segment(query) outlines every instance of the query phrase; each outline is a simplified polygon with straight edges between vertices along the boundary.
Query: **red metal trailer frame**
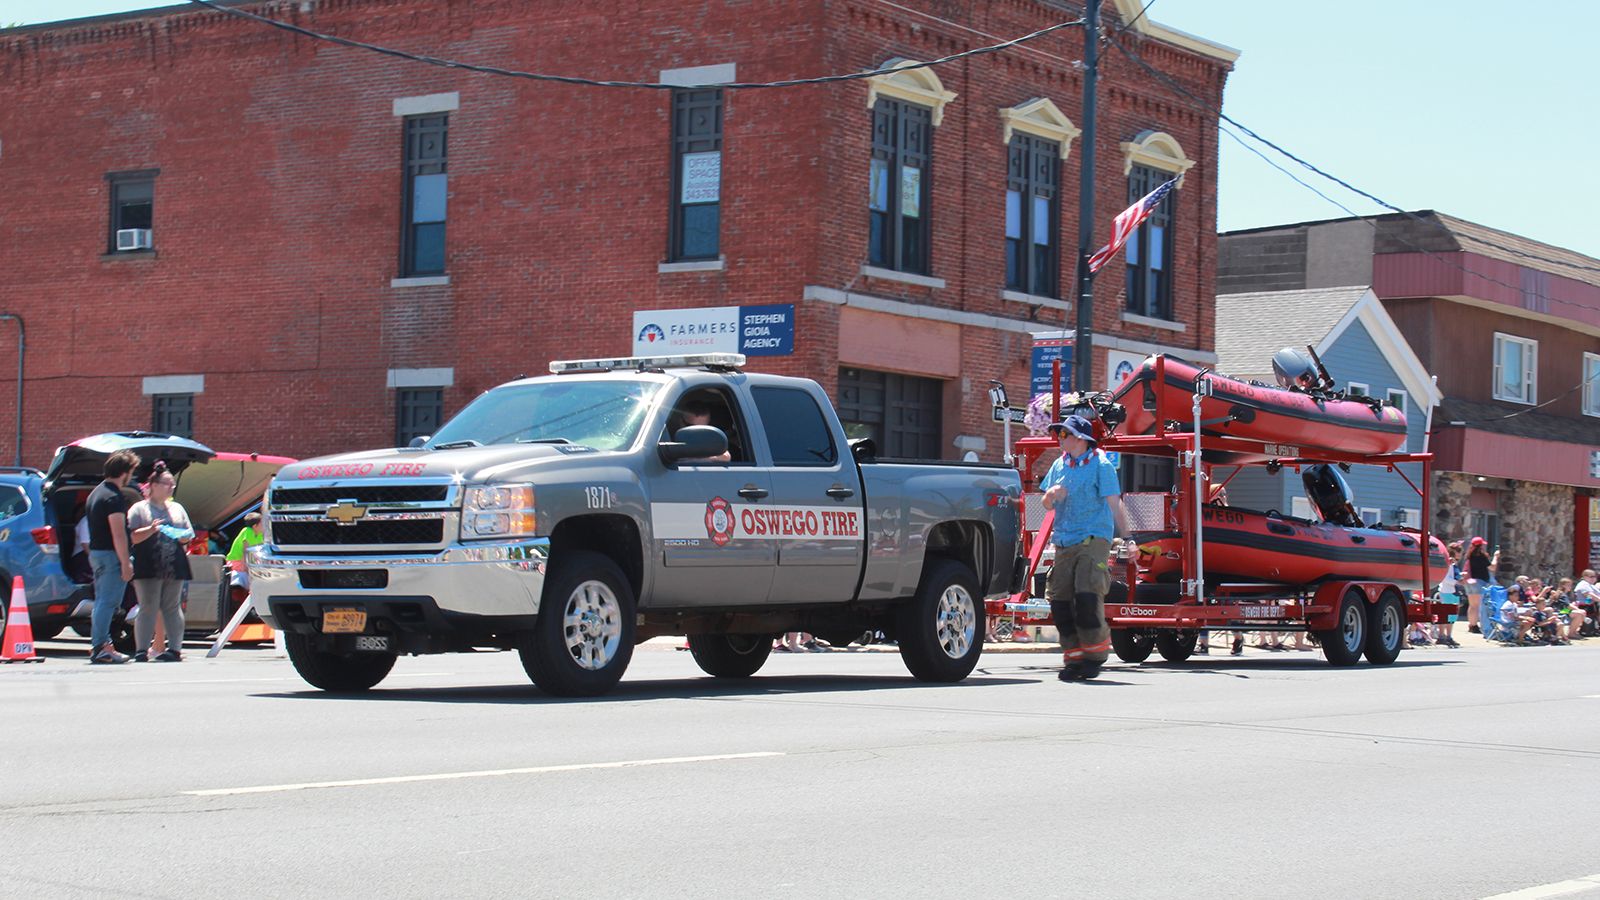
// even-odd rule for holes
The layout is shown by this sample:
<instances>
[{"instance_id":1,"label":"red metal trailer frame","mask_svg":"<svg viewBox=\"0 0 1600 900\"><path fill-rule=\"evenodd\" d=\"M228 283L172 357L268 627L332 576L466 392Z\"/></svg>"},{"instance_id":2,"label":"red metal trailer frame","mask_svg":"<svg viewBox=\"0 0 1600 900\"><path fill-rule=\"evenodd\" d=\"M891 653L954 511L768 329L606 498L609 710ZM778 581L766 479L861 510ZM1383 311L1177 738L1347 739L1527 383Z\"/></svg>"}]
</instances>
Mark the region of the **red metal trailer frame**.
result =
<instances>
[{"instance_id":1,"label":"red metal trailer frame","mask_svg":"<svg viewBox=\"0 0 1600 900\"><path fill-rule=\"evenodd\" d=\"M1380 466L1404 479L1419 494L1423 511L1430 508L1431 453L1352 454L1334 449L1287 446L1266 441L1203 434L1199 409L1208 376L1201 374L1188 417L1168 409L1163 392L1156 392L1157 432L1147 435L1118 435L1096 420L1100 450L1177 459L1179 476L1175 492L1129 497L1162 497L1159 527L1135 530L1176 530L1183 536L1182 579L1175 593L1172 585L1141 581L1138 553L1125 553L1110 562L1127 588L1127 597L1107 596L1106 616L1116 638L1118 630L1134 630L1144 638L1165 631L1196 636L1202 630L1309 632L1321 639L1330 663L1351 665L1364 653L1372 662L1389 663L1394 657L1367 649L1368 613L1391 596L1403 604L1403 622L1389 622L1382 627L1407 627L1408 623L1439 622L1457 611L1456 604L1434 602L1428 597L1430 537L1425 513L1422 517L1419 546L1423 591L1410 595L1392 583L1380 581L1340 581L1311 584L1213 584L1208 590L1204 576L1203 514L1207 480L1213 468L1239 467L1228 478L1247 465L1266 465L1292 469L1316 463ZM1011 616L1022 626L1052 624L1049 609L1035 580L1048 545L1054 512L1045 508L1039 522L1028 523L1024 501L1024 551L1029 558L1028 577L1021 592L986 604L988 615ZM1043 455L1059 448L1051 437L1023 437L1014 443L1025 495L1038 494L1032 468ZM1192 638L1156 644L1168 659L1184 659L1193 648ZM1415 462L1423 467L1420 486L1396 466ZM1157 357L1156 384L1164 384L1164 358ZM1338 646L1340 636L1352 638L1361 646ZM1206 455L1224 455L1226 463L1207 463ZM1168 427L1181 421L1189 428L1179 432ZM1361 624L1346 621L1357 614L1363 617ZM1129 644L1119 640L1119 656ZM1390 642L1396 653L1403 641ZM1057 419L1061 412L1057 385Z\"/></svg>"}]
</instances>

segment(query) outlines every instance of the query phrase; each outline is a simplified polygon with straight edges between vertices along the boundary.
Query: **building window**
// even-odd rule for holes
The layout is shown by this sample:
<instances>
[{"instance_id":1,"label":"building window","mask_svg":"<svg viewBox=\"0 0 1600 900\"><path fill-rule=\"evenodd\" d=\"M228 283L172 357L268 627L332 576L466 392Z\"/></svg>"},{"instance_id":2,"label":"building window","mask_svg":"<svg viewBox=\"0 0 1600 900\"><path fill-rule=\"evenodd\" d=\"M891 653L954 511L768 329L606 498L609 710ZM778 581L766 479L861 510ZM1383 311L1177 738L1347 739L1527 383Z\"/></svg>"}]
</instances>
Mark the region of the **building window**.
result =
<instances>
[{"instance_id":1,"label":"building window","mask_svg":"<svg viewBox=\"0 0 1600 900\"><path fill-rule=\"evenodd\" d=\"M169 434L192 439L194 435L193 426L194 395L191 393L153 394L153 420L152 431L156 433Z\"/></svg>"},{"instance_id":2,"label":"building window","mask_svg":"<svg viewBox=\"0 0 1600 900\"><path fill-rule=\"evenodd\" d=\"M441 275L445 273L445 242L448 187L447 158L448 115L426 115L404 118L405 146L403 209L404 226L401 271L402 277Z\"/></svg>"},{"instance_id":3,"label":"building window","mask_svg":"<svg viewBox=\"0 0 1600 900\"><path fill-rule=\"evenodd\" d=\"M1006 285L1009 289L1044 297L1056 297L1058 289L1057 197L1059 192L1060 146L1058 142L1024 134L1015 134L1009 144L1006 205Z\"/></svg>"},{"instance_id":4,"label":"building window","mask_svg":"<svg viewBox=\"0 0 1600 900\"><path fill-rule=\"evenodd\" d=\"M1368 527L1375 527L1382 524L1383 519L1381 510L1377 508L1360 508L1360 517L1364 525Z\"/></svg>"},{"instance_id":5,"label":"building window","mask_svg":"<svg viewBox=\"0 0 1600 900\"><path fill-rule=\"evenodd\" d=\"M942 381L933 379L853 368L840 368L837 410L848 439L870 438L876 443L880 457L937 459L942 457Z\"/></svg>"},{"instance_id":6,"label":"building window","mask_svg":"<svg viewBox=\"0 0 1600 900\"><path fill-rule=\"evenodd\" d=\"M1350 382L1347 391L1350 396L1354 396L1365 397L1370 396L1369 384Z\"/></svg>"},{"instance_id":7,"label":"building window","mask_svg":"<svg viewBox=\"0 0 1600 900\"><path fill-rule=\"evenodd\" d=\"M930 274L928 261L930 198L929 168L933 111L927 107L891 99L878 99L873 109L873 134L869 184L870 229L869 262L875 266L923 275Z\"/></svg>"},{"instance_id":8,"label":"building window","mask_svg":"<svg viewBox=\"0 0 1600 900\"><path fill-rule=\"evenodd\" d=\"M715 259L719 253L720 211L720 177L724 105L722 89L674 92L672 130L674 160L671 221L671 255L673 260Z\"/></svg>"},{"instance_id":9,"label":"building window","mask_svg":"<svg viewBox=\"0 0 1600 900\"><path fill-rule=\"evenodd\" d=\"M1397 408L1402 413L1407 413L1407 392L1399 389L1388 389L1384 403L1385 406Z\"/></svg>"},{"instance_id":10,"label":"building window","mask_svg":"<svg viewBox=\"0 0 1600 900\"><path fill-rule=\"evenodd\" d=\"M1534 405L1536 398L1537 341L1503 334L1497 332L1494 336L1493 397L1498 400Z\"/></svg>"},{"instance_id":11,"label":"building window","mask_svg":"<svg viewBox=\"0 0 1600 900\"><path fill-rule=\"evenodd\" d=\"M1128 312L1146 317L1172 320L1173 208L1175 193L1169 191L1151 214L1130 237L1126 245L1126 288ZM1128 196L1130 205L1173 178L1172 174L1140 165L1133 165L1129 171Z\"/></svg>"},{"instance_id":12,"label":"building window","mask_svg":"<svg viewBox=\"0 0 1600 900\"><path fill-rule=\"evenodd\" d=\"M414 438L431 436L438 428L442 420L443 387L439 387L397 388L396 427L396 446L407 447Z\"/></svg>"},{"instance_id":13,"label":"building window","mask_svg":"<svg viewBox=\"0 0 1600 900\"><path fill-rule=\"evenodd\" d=\"M105 174L111 204L108 226L108 252L124 252L153 249L153 193L155 176L159 174L159 168L109 173Z\"/></svg>"},{"instance_id":14,"label":"building window","mask_svg":"<svg viewBox=\"0 0 1600 900\"><path fill-rule=\"evenodd\" d=\"M1594 416L1600 416L1600 355L1585 352L1583 356L1583 371L1582 410L1585 415Z\"/></svg>"}]
</instances>

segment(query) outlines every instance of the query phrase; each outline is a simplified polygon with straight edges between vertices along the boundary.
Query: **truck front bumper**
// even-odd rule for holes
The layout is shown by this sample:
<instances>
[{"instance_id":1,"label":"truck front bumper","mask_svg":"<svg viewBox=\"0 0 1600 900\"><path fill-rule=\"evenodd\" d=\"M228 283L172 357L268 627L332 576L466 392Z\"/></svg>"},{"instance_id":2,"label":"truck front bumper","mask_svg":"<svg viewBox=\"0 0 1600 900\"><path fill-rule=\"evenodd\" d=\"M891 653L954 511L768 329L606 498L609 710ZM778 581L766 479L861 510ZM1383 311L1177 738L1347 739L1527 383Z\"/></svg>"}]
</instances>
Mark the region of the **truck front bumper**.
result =
<instances>
[{"instance_id":1,"label":"truck front bumper","mask_svg":"<svg viewBox=\"0 0 1600 900\"><path fill-rule=\"evenodd\" d=\"M370 607L373 617L385 618L393 608L413 611L396 617L415 621L395 624L428 631L493 632L527 626L538 612L551 549L548 537L516 540L455 543L436 553L317 555L278 551L265 544L250 550L248 564L256 610L270 627L290 631L317 632L323 610L330 607ZM378 581L382 588L341 586Z\"/></svg>"}]
</instances>

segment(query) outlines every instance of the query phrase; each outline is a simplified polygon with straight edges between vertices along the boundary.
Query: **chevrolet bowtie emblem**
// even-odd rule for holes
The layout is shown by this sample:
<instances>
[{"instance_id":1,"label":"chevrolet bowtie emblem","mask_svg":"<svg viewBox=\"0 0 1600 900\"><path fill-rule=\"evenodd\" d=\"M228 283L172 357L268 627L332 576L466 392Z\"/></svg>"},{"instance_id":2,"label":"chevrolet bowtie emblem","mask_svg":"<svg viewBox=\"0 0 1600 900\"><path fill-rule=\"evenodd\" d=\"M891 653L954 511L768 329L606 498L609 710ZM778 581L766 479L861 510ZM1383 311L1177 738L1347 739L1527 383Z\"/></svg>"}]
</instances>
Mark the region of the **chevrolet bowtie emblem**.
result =
<instances>
[{"instance_id":1,"label":"chevrolet bowtie emblem","mask_svg":"<svg viewBox=\"0 0 1600 900\"><path fill-rule=\"evenodd\" d=\"M344 526L352 525L367 514L367 507L358 505L352 500L344 499L334 506L329 508L326 513L329 518Z\"/></svg>"}]
</instances>

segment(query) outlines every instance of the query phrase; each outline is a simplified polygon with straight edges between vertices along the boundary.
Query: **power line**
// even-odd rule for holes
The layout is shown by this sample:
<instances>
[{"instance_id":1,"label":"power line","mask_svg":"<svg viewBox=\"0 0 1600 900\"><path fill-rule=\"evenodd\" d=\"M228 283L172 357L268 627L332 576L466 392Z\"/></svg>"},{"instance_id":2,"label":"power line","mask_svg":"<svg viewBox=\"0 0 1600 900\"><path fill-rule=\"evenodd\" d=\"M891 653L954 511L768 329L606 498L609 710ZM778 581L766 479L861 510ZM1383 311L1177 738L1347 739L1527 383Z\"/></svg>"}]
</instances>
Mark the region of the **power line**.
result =
<instances>
[{"instance_id":1,"label":"power line","mask_svg":"<svg viewBox=\"0 0 1600 900\"><path fill-rule=\"evenodd\" d=\"M1109 36L1109 42L1128 58L1203 110L1217 116L1246 134L1306 168L1364 197L1371 199L1385 207L1456 237L1471 240L1511 252L1517 252L1490 242L1457 233L1443 224L1392 205L1333 176L1292 154L1226 115L1219 109L1195 95ZM1391 230L1387 235L1413 249L1476 278L1546 301L1595 312L1597 307L1549 296L1473 271L1454 261L1414 243ZM1375 231L1380 227L1378 222L1356 214L1343 205L1291 175L1294 180L1353 216L1368 221ZM1526 254L1521 255L1574 268L1589 268ZM1289 173L1274 163L1274 168Z\"/></svg>"},{"instance_id":2,"label":"power line","mask_svg":"<svg viewBox=\"0 0 1600 900\"><path fill-rule=\"evenodd\" d=\"M694 87L725 89L777 88L842 82L930 67L984 54L999 52L1060 30L1084 24L1082 19L1060 23L1008 41L974 49L928 61L847 74L759 83L723 83L711 85L689 85L600 80L511 70L413 54L393 48L370 44L318 32L235 8L222 6L212 0L190 0L190 2L229 15L257 22L317 40L418 63L485 74L595 87L679 90Z\"/></svg>"}]
</instances>

